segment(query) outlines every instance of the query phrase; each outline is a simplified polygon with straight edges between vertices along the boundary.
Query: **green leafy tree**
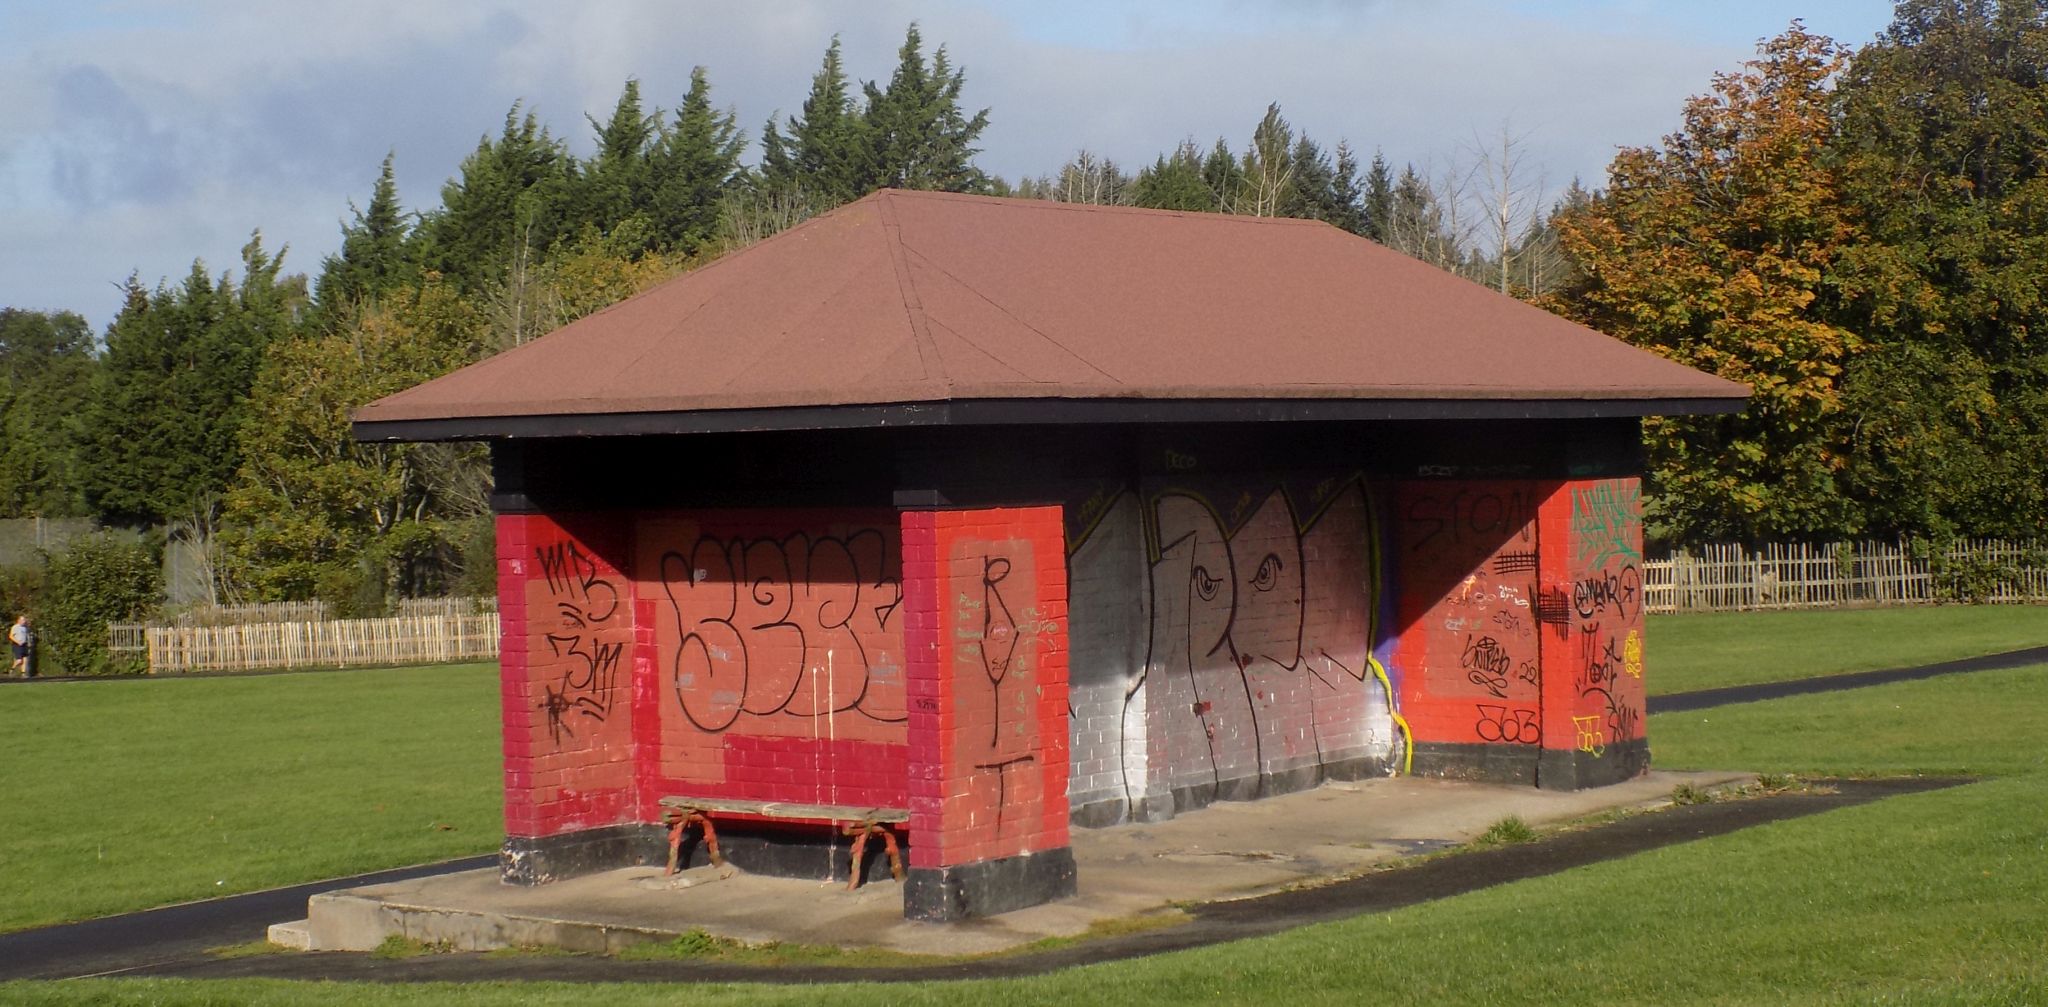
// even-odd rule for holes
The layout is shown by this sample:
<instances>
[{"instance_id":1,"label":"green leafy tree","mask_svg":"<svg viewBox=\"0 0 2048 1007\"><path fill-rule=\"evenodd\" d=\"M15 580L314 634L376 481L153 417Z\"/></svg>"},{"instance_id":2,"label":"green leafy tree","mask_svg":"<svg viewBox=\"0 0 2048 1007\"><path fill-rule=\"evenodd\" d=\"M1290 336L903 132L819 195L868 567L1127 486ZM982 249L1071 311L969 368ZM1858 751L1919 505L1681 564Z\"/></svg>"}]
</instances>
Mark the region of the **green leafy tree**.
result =
<instances>
[{"instance_id":1,"label":"green leafy tree","mask_svg":"<svg viewBox=\"0 0 2048 1007\"><path fill-rule=\"evenodd\" d=\"M140 620L163 601L160 551L150 543L125 541L104 533L72 539L65 550L48 558L43 592L37 606L41 654L54 659L54 672L71 675L142 672L145 667L117 662L107 649L109 623Z\"/></svg>"},{"instance_id":2,"label":"green leafy tree","mask_svg":"<svg viewBox=\"0 0 2048 1007\"><path fill-rule=\"evenodd\" d=\"M1885 33L1857 53L1836 91L1837 137L1832 145L1845 195L1867 220L1872 239L1848 255L1840 284L1847 297L1845 323L1887 337L1849 365L1843 381L1847 412L1854 420L1845 479L1867 507L1873 527L1902 533L2036 536L2048 517L2048 350L2039 339L2048 327L2048 36L2048 4L2037 0L1905 0Z\"/></svg>"},{"instance_id":3,"label":"green leafy tree","mask_svg":"<svg viewBox=\"0 0 2048 1007\"><path fill-rule=\"evenodd\" d=\"M1647 420L1653 532L1678 541L1823 537L1861 531L1858 515L1841 490L1842 371L1864 341L1835 320L1844 259L1861 239L1859 224L1823 154L1832 131L1830 84L1848 57L1841 47L1794 24L1740 71L1715 75L1712 93L1687 102L1682 127L1658 148L1624 149L1610 167L1610 187L1603 196L1557 218L1556 227L1580 277L1558 302L1569 313L1600 329L1681 362L1751 385L1754 394L1746 411L1736 416Z\"/></svg>"},{"instance_id":4,"label":"green leafy tree","mask_svg":"<svg viewBox=\"0 0 2048 1007\"><path fill-rule=\"evenodd\" d=\"M182 285L146 292L131 278L123 309L108 329L103 359L82 417L79 451L82 490L91 511L105 522L135 526L157 524L211 508L241 462L237 441L247 410L247 396L267 346L292 332L307 301L304 276L281 276L282 256L267 255L257 235L243 249L243 275L239 285L226 273L216 282L198 261Z\"/></svg>"},{"instance_id":5,"label":"green leafy tree","mask_svg":"<svg viewBox=\"0 0 2048 1007\"><path fill-rule=\"evenodd\" d=\"M79 488L76 415L89 398L95 365L93 336L84 318L69 312L44 313L0 308L0 517L44 516L57 517L83 514L84 500Z\"/></svg>"},{"instance_id":6,"label":"green leafy tree","mask_svg":"<svg viewBox=\"0 0 2048 1007\"><path fill-rule=\"evenodd\" d=\"M249 596L261 600L323 597L352 613L380 607L388 588L405 594L417 572L394 562L390 542L405 544L404 558L421 559L420 538L440 542L450 510L435 491L436 465L450 461L440 446L360 444L350 436L350 412L363 404L438 376L485 355L489 330L482 311L440 280L431 280L361 314L337 331L279 342L271 347L251 391L252 421L239 430L241 465L226 500L221 533L231 579Z\"/></svg>"}]
</instances>

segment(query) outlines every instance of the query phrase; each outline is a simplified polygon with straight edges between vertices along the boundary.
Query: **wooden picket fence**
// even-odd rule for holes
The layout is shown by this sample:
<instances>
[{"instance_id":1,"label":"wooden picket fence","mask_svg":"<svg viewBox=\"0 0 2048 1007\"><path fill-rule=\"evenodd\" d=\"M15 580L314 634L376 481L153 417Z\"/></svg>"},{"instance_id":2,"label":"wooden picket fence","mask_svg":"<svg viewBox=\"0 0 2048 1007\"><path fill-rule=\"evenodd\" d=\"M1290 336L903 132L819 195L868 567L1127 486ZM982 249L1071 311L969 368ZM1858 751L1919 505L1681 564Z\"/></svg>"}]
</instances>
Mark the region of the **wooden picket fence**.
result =
<instances>
[{"instance_id":1,"label":"wooden picket fence","mask_svg":"<svg viewBox=\"0 0 2048 1007\"><path fill-rule=\"evenodd\" d=\"M304 621L217 626L150 626L143 629L150 672L223 671L417 664L494 659L498 654L500 623L497 612L470 615L421 615L376 619Z\"/></svg>"},{"instance_id":2,"label":"wooden picket fence","mask_svg":"<svg viewBox=\"0 0 2048 1007\"><path fill-rule=\"evenodd\" d=\"M1940 551L1916 550L1902 543L1782 544L1747 550L1739 545L1711 545L1645 561L1642 572L1645 611L1654 613L1930 604L1947 600L2002 604L2048 602L2048 555L2037 542L1960 541Z\"/></svg>"}]
</instances>

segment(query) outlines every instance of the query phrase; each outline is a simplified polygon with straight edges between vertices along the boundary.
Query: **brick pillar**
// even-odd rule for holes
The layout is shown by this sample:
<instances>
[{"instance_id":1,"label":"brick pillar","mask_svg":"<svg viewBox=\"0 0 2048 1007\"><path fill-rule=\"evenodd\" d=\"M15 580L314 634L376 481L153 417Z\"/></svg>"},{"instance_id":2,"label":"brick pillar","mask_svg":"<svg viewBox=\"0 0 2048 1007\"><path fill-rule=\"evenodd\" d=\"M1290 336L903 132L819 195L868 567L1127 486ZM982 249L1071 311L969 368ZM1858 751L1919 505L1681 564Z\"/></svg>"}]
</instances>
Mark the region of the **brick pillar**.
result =
<instances>
[{"instance_id":1,"label":"brick pillar","mask_svg":"<svg viewBox=\"0 0 2048 1007\"><path fill-rule=\"evenodd\" d=\"M1067 592L1062 511L1057 507L904 512L901 518L910 778L911 871L905 889L905 916L940 921L996 914L1072 895L1077 887L1068 831Z\"/></svg>"},{"instance_id":2,"label":"brick pillar","mask_svg":"<svg viewBox=\"0 0 2048 1007\"><path fill-rule=\"evenodd\" d=\"M1548 789L1575 789L1618 782L1649 771L1649 753L1644 723L1642 551L1640 480L1632 477L1565 481L1542 502L1539 518L1543 680L1543 747L1538 768L1538 785Z\"/></svg>"},{"instance_id":3,"label":"brick pillar","mask_svg":"<svg viewBox=\"0 0 2048 1007\"><path fill-rule=\"evenodd\" d=\"M636 622L631 584L616 566L627 532L622 521L595 516L579 520L574 534L557 518L535 514L500 514L496 520L501 630L501 710L503 734L506 839L500 855L505 880L529 884L637 862L658 846L635 821L633 706Z\"/></svg>"}]
</instances>

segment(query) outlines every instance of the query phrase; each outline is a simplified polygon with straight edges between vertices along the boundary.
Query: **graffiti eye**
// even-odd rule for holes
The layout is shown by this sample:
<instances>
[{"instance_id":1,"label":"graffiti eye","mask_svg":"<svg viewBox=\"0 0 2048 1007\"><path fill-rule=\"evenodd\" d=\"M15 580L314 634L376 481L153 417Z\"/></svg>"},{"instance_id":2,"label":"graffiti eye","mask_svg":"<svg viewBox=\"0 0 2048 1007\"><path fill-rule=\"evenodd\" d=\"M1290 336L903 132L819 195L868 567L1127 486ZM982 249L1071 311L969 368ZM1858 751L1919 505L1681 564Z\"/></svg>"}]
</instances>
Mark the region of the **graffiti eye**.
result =
<instances>
[{"instance_id":1,"label":"graffiti eye","mask_svg":"<svg viewBox=\"0 0 2048 1007\"><path fill-rule=\"evenodd\" d=\"M1222 581L1211 576L1205 567L1197 566L1192 571L1191 578L1194 587L1199 597L1205 601L1214 601Z\"/></svg>"},{"instance_id":2,"label":"graffiti eye","mask_svg":"<svg viewBox=\"0 0 2048 1007\"><path fill-rule=\"evenodd\" d=\"M1269 554L1260 564L1251 583L1255 590L1267 593L1275 588L1284 564L1276 554Z\"/></svg>"}]
</instances>

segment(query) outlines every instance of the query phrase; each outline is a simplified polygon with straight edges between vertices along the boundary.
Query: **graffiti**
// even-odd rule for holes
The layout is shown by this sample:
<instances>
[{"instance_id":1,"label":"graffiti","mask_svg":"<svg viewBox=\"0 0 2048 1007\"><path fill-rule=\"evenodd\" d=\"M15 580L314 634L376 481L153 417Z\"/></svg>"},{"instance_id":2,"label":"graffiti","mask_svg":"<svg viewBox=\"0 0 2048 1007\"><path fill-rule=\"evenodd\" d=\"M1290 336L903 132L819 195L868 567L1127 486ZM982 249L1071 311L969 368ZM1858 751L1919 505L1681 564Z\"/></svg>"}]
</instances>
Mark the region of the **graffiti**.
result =
<instances>
[{"instance_id":1,"label":"graffiti","mask_svg":"<svg viewBox=\"0 0 2048 1007\"><path fill-rule=\"evenodd\" d=\"M1086 740L1076 742L1077 764L1102 759L1120 769L1123 794L1130 801L1158 786L1193 792L1256 779L1267 773L1339 759L1390 758L1396 738L1391 705L1372 672L1372 535L1364 488L1356 476L1314 481L1304 492L1318 503L1304 518L1288 490L1248 491L1240 484L1220 487L1221 511L1196 490L1158 492L1133 518L1150 559L1144 611L1149 627L1140 673L1123 683L1118 749L1097 755ZM1076 556L1074 578L1084 583L1095 564L1117 563L1112 553L1091 551ZM1099 714L1078 708L1077 723Z\"/></svg>"},{"instance_id":2,"label":"graffiti","mask_svg":"<svg viewBox=\"0 0 2048 1007\"><path fill-rule=\"evenodd\" d=\"M1042 619L1040 607L1033 605L1014 612L1005 598L1003 584L1011 577L1013 560L1002 556L982 556L979 582L974 593L961 592L956 598L955 623L956 660L969 670L979 671L991 687L992 695L1001 697L1006 681L1029 679L1032 659L1029 652L1039 646L1047 634L1058 632L1057 623ZM990 746L1000 745L1003 723L1003 703L997 702L992 709ZM1024 712L1025 694L1012 689L1020 714Z\"/></svg>"},{"instance_id":3,"label":"graffiti","mask_svg":"<svg viewBox=\"0 0 2048 1007\"><path fill-rule=\"evenodd\" d=\"M1513 659L1501 647L1498 641L1489 636L1474 638L1468 633L1460 659L1460 666L1466 670L1469 681L1486 689L1495 697L1506 698L1507 694L1509 670Z\"/></svg>"},{"instance_id":4,"label":"graffiti","mask_svg":"<svg viewBox=\"0 0 2048 1007\"><path fill-rule=\"evenodd\" d=\"M1635 565L1625 565L1617 572L1604 572L1575 581L1573 589L1573 608L1581 618L1590 618L1611 609L1620 617L1627 618L1634 611L1640 611L1640 572Z\"/></svg>"},{"instance_id":5,"label":"graffiti","mask_svg":"<svg viewBox=\"0 0 2048 1007\"><path fill-rule=\"evenodd\" d=\"M1170 471L1187 471L1195 469L1198 464L1196 456L1192 454L1185 454L1167 448L1164 453L1164 460L1165 468Z\"/></svg>"},{"instance_id":6,"label":"graffiti","mask_svg":"<svg viewBox=\"0 0 2048 1007\"><path fill-rule=\"evenodd\" d=\"M1639 630L1631 628L1625 638L1623 652L1623 669L1625 674L1640 680L1643 674L1642 643Z\"/></svg>"},{"instance_id":7,"label":"graffiti","mask_svg":"<svg viewBox=\"0 0 2048 1007\"><path fill-rule=\"evenodd\" d=\"M1528 632L1521 616L1517 613L1504 609L1493 613L1491 622L1505 632L1517 636L1526 637Z\"/></svg>"},{"instance_id":8,"label":"graffiti","mask_svg":"<svg viewBox=\"0 0 2048 1007\"><path fill-rule=\"evenodd\" d=\"M1541 730L1536 710L1530 709L1509 709L1505 706L1478 704L1479 719L1475 725L1475 732L1484 742L1535 745L1541 742Z\"/></svg>"},{"instance_id":9,"label":"graffiti","mask_svg":"<svg viewBox=\"0 0 2048 1007\"><path fill-rule=\"evenodd\" d=\"M1590 623L1580 627L1578 654L1581 670L1579 681L1582 688L1601 686L1614 680L1623 670L1625 663L1621 642L1609 634L1603 634L1600 623Z\"/></svg>"},{"instance_id":10,"label":"graffiti","mask_svg":"<svg viewBox=\"0 0 2048 1007\"><path fill-rule=\"evenodd\" d=\"M1536 600L1535 615L1537 623L1551 627L1560 640L1569 641L1573 612L1572 598L1561 588L1548 588L1540 592Z\"/></svg>"},{"instance_id":11,"label":"graffiti","mask_svg":"<svg viewBox=\"0 0 2048 1007\"><path fill-rule=\"evenodd\" d=\"M1552 614L1537 586L1538 558L1535 522L1536 491L1524 485L1499 483L1406 484L1397 502L1399 577L1404 589L1397 614L1404 625L1430 630L1402 634L1396 655L1406 669L1402 699L1405 714L1439 723L1437 739L1464 744L1532 744L1539 735L1541 692L1539 633ZM1475 707L1480 715L1469 730L1447 726L1468 718ZM1435 625L1450 626L1453 618L1464 624L1459 630L1435 631Z\"/></svg>"},{"instance_id":12,"label":"graffiti","mask_svg":"<svg viewBox=\"0 0 2048 1007\"><path fill-rule=\"evenodd\" d=\"M1410 500L1402 515L1410 527L1422 529L1426 532L1408 543L1410 552L1421 552L1442 536L1448 543L1459 543L1468 538L1478 538L1494 543L1509 536L1529 537L1534 511L1531 495L1525 490L1488 491L1460 490L1447 498L1432 494L1417 495Z\"/></svg>"},{"instance_id":13,"label":"graffiti","mask_svg":"<svg viewBox=\"0 0 2048 1007\"><path fill-rule=\"evenodd\" d=\"M1606 736L1601 726L1601 716L1572 716L1572 718L1575 727L1577 750L1598 757L1604 756L1606 740Z\"/></svg>"},{"instance_id":14,"label":"graffiti","mask_svg":"<svg viewBox=\"0 0 2048 1007\"><path fill-rule=\"evenodd\" d=\"M542 696L536 706L544 712L551 740L559 747L565 737L575 737L577 723L585 719L601 724L610 716L618 687L624 639L602 640L597 634L616 628L611 624L620 607L618 590L601 572L598 564L571 541L535 548L535 558L542 572L547 596L556 607L554 630L540 635L551 659L545 662L549 669L559 665L562 669L555 681L541 683Z\"/></svg>"},{"instance_id":15,"label":"graffiti","mask_svg":"<svg viewBox=\"0 0 2048 1007\"><path fill-rule=\"evenodd\" d=\"M688 548L663 552L658 567L669 616L680 635L670 666L673 693L688 722L703 731L725 732L744 715L815 717L851 711L881 723L903 722L901 654L888 651L889 620L902 601L900 584L882 531L867 529L840 536L745 539L700 535Z\"/></svg>"},{"instance_id":16,"label":"graffiti","mask_svg":"<svg viewBox=\"0 0 2048 1007\"><path fill-rule=\"evenodd\" d=\"M1594 687L1584 690L1581 699L1597 700L1603 712L1586 717L1574 716L1574 721L1586 720L1598 723L1604 721L1609 737L1618 741L1639 737L1641 714L1640 710L1624 702L1607 688Z\"/></svg>"},{"instance_id":17,"label":"graffiti","mask_svg":"<svg viewBox=\"0 0 2048 1007\"><path fill-rule=\"evenodd\" d=\"M998 838L1002 838L1006 810L1011 803L1010 798L1009 770L1016 767L1032 765L1035 761L1035 755L1026 754L993 762L973 764L973 768L980 772L995 772L996 786L994 833Z\"/></svg>"},{"instance_id":18,"label":"graffiti","mask_svg":"<svg viewBox=\"0 0 2048 1007\"><path fill-rule=\"evenodd\" d=\"M1612 480L1598 483L1588 489L1573 489L1571 528L1577 547L1577 562L1584 568L1602 568L1611 559L1618 558L1640 562L1641 556L1634 537L1640 521L1639 491L1635 482Z\"/></svg>"}]
</instances>

